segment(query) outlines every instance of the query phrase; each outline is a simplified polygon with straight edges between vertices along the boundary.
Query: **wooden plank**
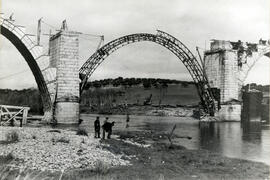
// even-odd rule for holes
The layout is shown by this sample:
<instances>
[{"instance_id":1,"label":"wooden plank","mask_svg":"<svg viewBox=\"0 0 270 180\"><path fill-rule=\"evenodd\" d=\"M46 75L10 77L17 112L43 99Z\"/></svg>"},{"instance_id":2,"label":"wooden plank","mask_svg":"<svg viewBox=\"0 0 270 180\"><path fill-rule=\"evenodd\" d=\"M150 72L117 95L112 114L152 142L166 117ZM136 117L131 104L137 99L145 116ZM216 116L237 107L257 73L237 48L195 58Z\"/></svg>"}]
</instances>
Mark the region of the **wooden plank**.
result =
<instances>
[{"instance_id":1,"label":"wooden plank","mask_svg":"<svg viewBox=\"0 0 270 180\"><path fill-rule=\"evenodd\" d=\"M6 112L3 112L2 115L12 115L18 113L16 112L8 112L10 113Z\"/></svg>"},{"instance_id":2,"label":"wooden plank","mask_svg":"<svg viewBox=\"0 0 270 180\"><path fill-rule=\"evenodd\" d=\"M5 105L0 105L0 107L3 107L12 109L16 109L29 108L30 110L30 107L19 106Z\"/></svg>"}]
</instances>

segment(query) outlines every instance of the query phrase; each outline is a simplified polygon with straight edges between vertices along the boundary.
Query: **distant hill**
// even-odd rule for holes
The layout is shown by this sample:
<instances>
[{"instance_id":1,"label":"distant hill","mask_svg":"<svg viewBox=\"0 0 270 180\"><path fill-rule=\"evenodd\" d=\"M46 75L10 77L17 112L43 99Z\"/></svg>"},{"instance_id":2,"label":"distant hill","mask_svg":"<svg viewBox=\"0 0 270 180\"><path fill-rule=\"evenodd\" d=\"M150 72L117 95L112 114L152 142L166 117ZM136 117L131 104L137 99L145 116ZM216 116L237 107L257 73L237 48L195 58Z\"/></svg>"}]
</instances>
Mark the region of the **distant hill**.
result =
<instances>
[{"instance_id":1,"label":"distant hill","mask_svg":"<svg viewBox=\"0 0 270 180\"><path fill-rule=\"evenodd\" d=\"M82 109L87 108L89 109L90 106L101 109L124 104L133 104L142 105L146 104L159 105L197 105L199 101L199 97L194 82L182 81L166 79L140 78L125 78L119 77L115 79L107 79L88 82L86 86L86 89L81 96L81 102L80 102ZM0 89L0 104L28 106L31 108L30 113L35 114L43 114L43 109L39 90L31 88L31 89L16 90L6 89ZM250 84L250 88L269 93L269 85L264 86L253 83L254 84ZM248 88L248 86L242 88Z\"/></svg>"},{"instance_id":2,"label":"distant hill","mask_svg":"<svg viewBox=\"0 0 270 180\"><path fill-rule=\"evenodd\" d=\"M114 79L107 79L88 83L86 89L81 96L81 110L88 112L106 112L110 109L114 108L118 106L133 105L151 105L155 106L168 105L176 106L191 105L197 105L199 101L199 96L195 85L193 82L181 81L164 79L160 79L122 78L121 77ZM93 110L94 111L89 111L89 108Z\"/></svg>"}]
</instances>

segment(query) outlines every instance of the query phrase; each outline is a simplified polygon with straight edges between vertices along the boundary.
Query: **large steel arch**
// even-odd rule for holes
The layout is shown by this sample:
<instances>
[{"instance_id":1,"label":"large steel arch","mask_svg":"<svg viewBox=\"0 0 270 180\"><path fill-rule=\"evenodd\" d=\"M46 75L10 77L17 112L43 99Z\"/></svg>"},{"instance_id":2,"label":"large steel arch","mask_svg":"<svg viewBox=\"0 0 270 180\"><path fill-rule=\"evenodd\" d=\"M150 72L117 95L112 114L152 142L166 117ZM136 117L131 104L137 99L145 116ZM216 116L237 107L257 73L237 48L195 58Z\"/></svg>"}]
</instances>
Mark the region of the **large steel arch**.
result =
<instances>
[{"instance_id":1,"label":"large steel arch","mask_svg":"<svg viewBox=\"0 0 270 180\"><path fill-rule=\"evenodd\" d=\"M20 27L13 24L10 20L4 19L0 17L0 34L1 34L9 40L16 48L24 58L31 70L33 74L42 98L43 104L44 112L48 112L52 110L52 105L50 95L45 81L42 73L35 59L37 59L40 55L41 53L35 48L36 46L35 44L30 38ZM11 68L15 68L17 67L13 67Z\"/></svg>"},{"instance_id":2,"label":"large steel arch","mask_svg":"<svg viewBox=\"0 0 270 180\"><path fill-rule=\"evenodd\" d=\"M214 101L209 84L208 83L206 76L204 76L203 70L201 66L195 57L189 49L180 41L174 37L167 33L158 30L156 35L152 34L144 33L133 34L121 37L110 42L106 44L94 53L83 65L80 69L79 74L80 72L80 77L82 81L81 84L81 92L82 92L88 79L99 65L112 53L118 49L126 45L137 42L144 41L150 41L158 44L166 48L176 55L179 59L185 66L189 72L197 87L198 93L205 111L208 113L213 114L215 106Z\"/></svg>"}]
</instances>

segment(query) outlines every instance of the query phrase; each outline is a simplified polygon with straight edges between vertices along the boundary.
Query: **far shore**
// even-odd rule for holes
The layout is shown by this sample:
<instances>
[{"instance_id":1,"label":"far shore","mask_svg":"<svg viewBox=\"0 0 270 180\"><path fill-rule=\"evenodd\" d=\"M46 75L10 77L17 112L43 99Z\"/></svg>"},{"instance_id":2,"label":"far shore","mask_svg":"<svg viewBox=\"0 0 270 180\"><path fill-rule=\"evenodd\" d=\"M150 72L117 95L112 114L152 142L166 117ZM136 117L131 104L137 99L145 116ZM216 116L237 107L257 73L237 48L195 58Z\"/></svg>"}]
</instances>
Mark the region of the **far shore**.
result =
<instances>
[{"instance_id":1,"label":"far shore","mask_svg":"<svg viewBox=\"0 0 270 180\"><path fill-rule=\"evenodd\" d=\"M90 108L92 107L80 106L81 110L80 110L82 114L95 114L114 115L128 115L126 114L132 115L161 116L173 116L180 117L189 116L193 116L195 111L197 110L197 106L193 105L142 105L137 105L135 104L131 105L131 104L127 106L123 105L120 105L113 107L108 110L104 109L99 109L101 110Z\"/></svg>"}]
</instances>

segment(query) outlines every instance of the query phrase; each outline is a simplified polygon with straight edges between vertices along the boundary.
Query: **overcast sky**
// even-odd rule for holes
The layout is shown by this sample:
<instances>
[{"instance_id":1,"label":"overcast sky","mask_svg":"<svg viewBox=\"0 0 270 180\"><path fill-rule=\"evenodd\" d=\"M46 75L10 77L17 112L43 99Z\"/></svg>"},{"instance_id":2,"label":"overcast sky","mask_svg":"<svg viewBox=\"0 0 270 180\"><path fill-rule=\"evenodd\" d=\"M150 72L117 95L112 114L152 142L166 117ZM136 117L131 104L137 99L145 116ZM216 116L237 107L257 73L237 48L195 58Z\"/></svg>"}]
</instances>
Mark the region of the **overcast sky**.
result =
<instances>
[{"instance_id":1,"label":"overcast sky","mask_svg":"<svg viewBox=\"0 0 270 180\"><path fill-rule=\"evenodd\" d=\"M251 42L258 42L259 38L269 39L270 28L270 16L269 12L270 4L270 0L168 0L54 0L0 0L1 4L1 10L7 18L12 12L14 15L15 23L26 26L28 33L36 34L37 21L41 16L45 22L55 27L60 27L63 20L67 19L68 29L85 33L101 35L105 35L105 43L124 35L141 32L154 33L156 29L160 29L169 33L180 40L196 55L195 47L209 48L209 39L218 39L235 41L239 40ZM192 80L183 64L170 52L165 48L150 42L141 42L139 43L130 45L120 49L110 56L93 74L92 79L99 79L122 76L125 77L142 77L169 78L181 80ZM0 41L0 88L20 88L36 87L34 79L25 61L20 55L13 45L1 36ZM248 77L247 82L255 82L263 84L269 84L269 76L270 66L269 59L265 58L261 58L260 62L255 66ZM95 51L100 39L87 36L83 36L82 43L80 47L80 65ZM49 27L42 24L43 33L48 33ZM20 73L10 78L1 79L1 78L17 73ZM47 41L44 35L43 42Z\"/></svg>"}]
</instances>

